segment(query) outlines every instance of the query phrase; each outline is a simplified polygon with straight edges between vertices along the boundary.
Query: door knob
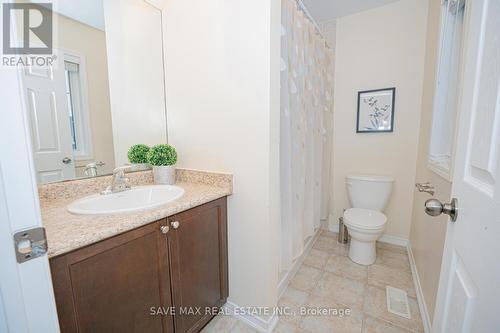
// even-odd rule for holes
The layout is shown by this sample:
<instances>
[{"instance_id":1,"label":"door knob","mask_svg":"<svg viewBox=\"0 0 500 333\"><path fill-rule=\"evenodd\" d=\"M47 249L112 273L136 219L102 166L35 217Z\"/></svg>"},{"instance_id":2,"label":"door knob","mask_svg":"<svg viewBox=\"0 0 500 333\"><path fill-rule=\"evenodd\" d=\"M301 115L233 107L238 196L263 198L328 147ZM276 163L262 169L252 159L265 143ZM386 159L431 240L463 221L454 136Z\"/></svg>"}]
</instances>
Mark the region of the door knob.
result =
<instances>
[{"instance_id":1,"label":"door knob","mask_svg":"<svg viewBox=\"0 0 500 333\"><path fill-rule=\"evenodd\" d=\"M64 164L70 164L72 161L72 159L68 157L64 157L62 161Z\"/></svg>"},{"instance_id":2,"label":"door knob","mask_svg":"<svg viewBox=\"0 0 500 333\"><path fill-rule=\"evenodd\" d=\"M160 229L163 234L167 234L168 233L170 228L167 226L161 226Z\"/></svg>"},{"instance_id":3,"label":"door knob","mask_svg":"<svg viewBox=\"0 0 500 333\"><path fill-rule=\"evenodd\" d=\"M442 204L439 200L435 199L430 199L425 202L425 211L428 215L433 216L438 216L441 214L445 214L450 216L452 222L456 222L458 215L458 200L454 197L451 202L452 203L448 203Z\"/></svg>"},{"instance_id":4,"label":"door knob","mask_svg":"<svg viewBox=\"0 0 500 333\"><path fill-rule=\"evenodd\" d=\"M180 224L180 222L178 221L175 221L171 222L171 224L172 228L177 229L179 228Z\"/></svg>"}]
</instances>

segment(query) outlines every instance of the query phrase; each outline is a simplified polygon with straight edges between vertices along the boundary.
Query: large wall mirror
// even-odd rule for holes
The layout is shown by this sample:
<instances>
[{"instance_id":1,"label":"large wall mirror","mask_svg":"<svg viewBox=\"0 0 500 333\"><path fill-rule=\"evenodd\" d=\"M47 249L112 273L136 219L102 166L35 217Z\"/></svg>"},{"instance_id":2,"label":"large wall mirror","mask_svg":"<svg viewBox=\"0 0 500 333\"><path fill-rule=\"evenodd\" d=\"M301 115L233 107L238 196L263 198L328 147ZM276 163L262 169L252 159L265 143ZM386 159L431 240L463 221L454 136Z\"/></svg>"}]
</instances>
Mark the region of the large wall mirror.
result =
<instances>
[{"instance_id":1,"label":"large wall mirror","mask_svg":"<svg viewBox=\"0 0 500 333\"><path fill-rule=\"evenodd\" d=\"M110 174L117 167L128 164L127 153L130 146L141 143L151 145L167 142L167 135L161 10L145 0L102 0L70 1L63 0L54 3L52 14L55 23L54 52L57 56L55 65L44 69L28 67L22 70L22 75L32 139L33 153L37 178L39 184Z\"/></svg>"}]
</instances>

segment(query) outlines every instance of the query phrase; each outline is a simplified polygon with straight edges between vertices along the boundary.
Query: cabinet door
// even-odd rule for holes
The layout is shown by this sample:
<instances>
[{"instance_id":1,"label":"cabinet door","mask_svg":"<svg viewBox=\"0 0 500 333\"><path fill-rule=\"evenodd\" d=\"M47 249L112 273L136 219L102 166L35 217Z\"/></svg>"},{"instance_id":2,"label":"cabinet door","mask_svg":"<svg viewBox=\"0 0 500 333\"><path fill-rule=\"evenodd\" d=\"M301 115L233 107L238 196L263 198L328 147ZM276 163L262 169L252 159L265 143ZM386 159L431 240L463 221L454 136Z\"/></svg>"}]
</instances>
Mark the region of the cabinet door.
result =
<instances>
[{"instance_id":1,"label":"cabinet door","mask_svg":"<svg viewBox=\"0 0 500 333\"><path fill-rule=\"evenodd\" d=\"M61 332L152 332L173 332L173 321L170 315L158 315L158 308L168 310L171 304L166 236L160 232L160 225L166 225L166 219L128 232L61 256L51 259L52 276ZM152 306L156 315L152 315Z\"/></svg>"},{"instance_id":2,"label":"cabinet door","mask_svg":"<svg viewBox=\"0 0 500 333\"><path fill-rule=\"evenodd\" d=\"M213 316L210 312L206 313L206 308L222 306L226 301L228 294L227 271L227 225L226 198L222 198L169 218L170 230L168 234L173 303L176 310L174 321L176 333L191 332L198 332Z\"/></svg>"}]
</instances>

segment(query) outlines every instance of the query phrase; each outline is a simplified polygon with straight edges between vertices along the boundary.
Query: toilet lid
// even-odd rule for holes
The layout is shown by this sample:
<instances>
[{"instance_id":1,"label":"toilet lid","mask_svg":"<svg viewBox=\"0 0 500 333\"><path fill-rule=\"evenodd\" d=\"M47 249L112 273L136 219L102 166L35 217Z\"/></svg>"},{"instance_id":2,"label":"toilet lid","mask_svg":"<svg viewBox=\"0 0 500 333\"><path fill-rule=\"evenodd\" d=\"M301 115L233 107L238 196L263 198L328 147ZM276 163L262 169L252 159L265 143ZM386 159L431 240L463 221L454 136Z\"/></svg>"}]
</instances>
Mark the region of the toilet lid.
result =
<instances>
[{"instance_id":1,"label":"toilet lid","mask_svg":"<svg viewBox=\"0 0 500 333\"><path fill-rule=\"evenodd\" d=\"M352 226L367 229L378 229L384 226L387 220L386 216L382 213L378 211L366 209L358 208L352 208L344 211L344 223L348 226Z\"/></svg>"}]
</instances>

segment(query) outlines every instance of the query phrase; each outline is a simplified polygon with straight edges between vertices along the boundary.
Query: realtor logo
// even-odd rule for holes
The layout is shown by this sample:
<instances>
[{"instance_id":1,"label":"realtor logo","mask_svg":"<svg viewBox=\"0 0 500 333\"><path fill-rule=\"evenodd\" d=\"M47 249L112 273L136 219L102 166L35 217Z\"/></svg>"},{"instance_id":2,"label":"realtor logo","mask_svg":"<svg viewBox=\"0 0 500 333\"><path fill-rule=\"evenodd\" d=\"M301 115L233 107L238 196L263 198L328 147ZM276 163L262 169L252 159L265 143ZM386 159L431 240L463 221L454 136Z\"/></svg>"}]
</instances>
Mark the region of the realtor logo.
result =
<instances>
[{"instance_id":1,"label":"realtor logo","mask_svg":"<svg viewBox=\"0 0 500 333\"><path fill-rule=\"evenodd\" d=\"M30 54L35 55L52 54L53 44L53 28L52 3L3 3L3 55L10 55ZM18 32L16 40L13 39L15 35L10 30L14 28L12 17L15 17L17 22L21 22L20 27L22 30Z\"/></svg>"}]
</instances>

